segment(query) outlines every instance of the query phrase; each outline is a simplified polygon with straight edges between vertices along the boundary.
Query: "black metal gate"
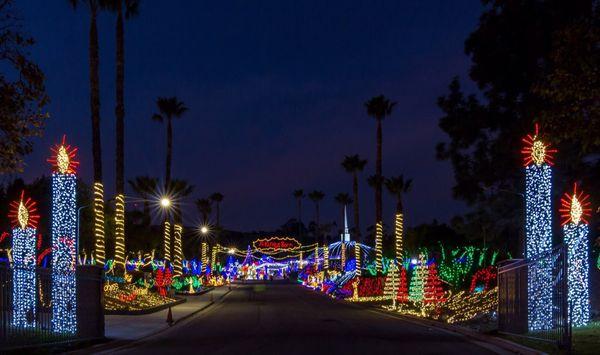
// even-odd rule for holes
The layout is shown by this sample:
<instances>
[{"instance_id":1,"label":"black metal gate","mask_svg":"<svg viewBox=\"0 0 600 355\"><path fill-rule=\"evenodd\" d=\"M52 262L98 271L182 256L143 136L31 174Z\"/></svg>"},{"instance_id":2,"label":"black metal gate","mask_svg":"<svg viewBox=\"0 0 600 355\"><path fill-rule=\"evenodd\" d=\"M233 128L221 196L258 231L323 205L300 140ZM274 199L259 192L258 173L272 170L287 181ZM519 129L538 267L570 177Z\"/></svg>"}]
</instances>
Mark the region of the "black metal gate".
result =
<instances>
[{"instance_id":1,"label":"black metal gate","mask_svg":"<svg viewBox=\"0 0 600 355\"><path fill-rule=\"evenodd\" d=\"M508 260L501 263L498 270L498 326L500 332L552 342L561 348L571 349L571 326L568 316L567 252L566 247L563 243L551 251L529 260L521 259ZM549 322L540 329L532 330L528 322L528 310L533 306L527 302L529 295L547 294L551 300L545 309L549 312ZM538 280L541 272L548 273L548 283L532 282L533 278Z\"/></svg>"}]
</instances>

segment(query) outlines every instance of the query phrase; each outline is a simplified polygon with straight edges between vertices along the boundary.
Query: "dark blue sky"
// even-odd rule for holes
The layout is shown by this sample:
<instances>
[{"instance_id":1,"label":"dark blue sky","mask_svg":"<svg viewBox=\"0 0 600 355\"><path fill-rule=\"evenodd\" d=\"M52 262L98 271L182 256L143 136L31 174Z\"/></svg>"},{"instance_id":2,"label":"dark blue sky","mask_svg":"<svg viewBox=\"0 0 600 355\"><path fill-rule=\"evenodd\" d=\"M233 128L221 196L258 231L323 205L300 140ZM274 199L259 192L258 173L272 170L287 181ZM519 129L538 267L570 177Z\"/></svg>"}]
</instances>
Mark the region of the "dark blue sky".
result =
<instances>
[{"instance_id":1,"label":"dark blue sky","mask_svg":"<svg viewBox=\"0 0 600 355\"><path fill-rule=\"evenodd\" d=\"M164 176L165 127L151 120L156 96L178 96L191 110L174 125L174 177L186 179L196 186L193 198L186 204L188 224L199 219L192 201L216 191L223 192L222 221L227 228L247 230L276 228L296 213L291 191L298 188L323 190L327 196L322 208L322 221L336 220L340 212L332 197L339 192L351 192L351 178L339 167L344 155L357 153L369 160L360 186L363 227L373 220L373 193L364 180L374 171L375 122L365 114L363 102L381 92L399 103L391 117L384 122L384 176L404 174L415 179L413 191L406 197L407 221L410 226L437 218L444 221L465 208L451 198L452 172L449 163L435 161L434 145L445 137L436 124L441 113L435 103L455 74L465 78L470 60L463 53L463 41L475 27L482 8L478 0L432 1L158 1L142 0L140 16L126 23L126 178L142 175ZM27 158L25 177L29 180L49 170L45 162L49 147L64 133L81 149L82 177L91 182L91 151L88 76L88 14L83 7L74 12L66 1L20 0L18 4L27 31L38 40L32 53L47 75L47 89L52 101L48 108L51 115L44 137L35 141L35 152ZM102 135L104 173L108 191L114 191L114 15L102 14L99 19ZM394 199L385 195L384 213L389 224L393 219ZM313 216L314 207L306 200L305 216Z\"/></svg>"}]
</instances>

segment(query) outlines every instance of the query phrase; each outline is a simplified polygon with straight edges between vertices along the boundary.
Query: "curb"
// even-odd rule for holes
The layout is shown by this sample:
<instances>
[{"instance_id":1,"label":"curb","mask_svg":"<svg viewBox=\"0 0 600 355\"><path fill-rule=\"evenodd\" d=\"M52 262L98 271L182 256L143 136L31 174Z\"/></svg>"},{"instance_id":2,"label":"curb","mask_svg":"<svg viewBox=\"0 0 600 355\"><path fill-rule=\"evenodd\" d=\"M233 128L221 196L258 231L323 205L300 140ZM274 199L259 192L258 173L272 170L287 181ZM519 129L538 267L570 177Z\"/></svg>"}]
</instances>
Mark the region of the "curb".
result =
<instances>
[{"instance_id":1,"label":"curb","mask_svg":"<svg viewBox=\"0 0 600 355\"><path fill-rule=\"evenodd\" d=\"M171 326L167 325L153 332L135 340L113 340L101 345L98 345L97 348L91 347L84 348L71 352L71 354L80 354L97 353L118 351L132 347L147 339L170 329L181 322L188 319L213 305L216 301L209 301L209 303L198 309L174 321L174 322ZM220 300L232 291L230 288L229 290L217 299ZM206 293L216 289L213 288L206 292Z\"/></svg>"},{"instance_id":2,"label":"curb","mask_svg":"<svg viewBox=\"0 0 600 355\"><path fill-rule=\"evenodd\" d=\"M123 315L127 316L132 315L130 316L144 315L154 313L186 302L187 300L184 298L179 298L174 302L162 305L147 309L140 310L124 311L105 311L103 315Z\"/></svg>"}]
</instances>

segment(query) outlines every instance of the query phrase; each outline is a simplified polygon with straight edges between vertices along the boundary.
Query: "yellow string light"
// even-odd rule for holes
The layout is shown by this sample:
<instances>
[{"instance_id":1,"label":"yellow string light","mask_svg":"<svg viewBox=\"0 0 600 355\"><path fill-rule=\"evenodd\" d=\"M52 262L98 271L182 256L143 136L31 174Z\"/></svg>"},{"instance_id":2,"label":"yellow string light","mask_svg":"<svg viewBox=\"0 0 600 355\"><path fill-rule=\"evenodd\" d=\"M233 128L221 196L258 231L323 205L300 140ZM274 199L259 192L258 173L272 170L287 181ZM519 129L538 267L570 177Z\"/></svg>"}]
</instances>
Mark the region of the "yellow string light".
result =
<instances>
[{"instance_id":1,"label":"yellow string light","mask_svg":"<svg viewBox=\"0 0 600 355\"><path fill-rule=\"evenodd\" d=\"M215 269L216 265L217 247L218 246L213 246L212 250L211 259L211 272Z\"/></svg>"},{"instance_id":2,"label":"yellow string light","mask_svg":"<svg viewBox=\"0 0 600 355\"><path fill-rule=\"evenodd\" d=\"M125 228L124 224L125 216L125 202L123 194L118 194L115 199L116 203L115 204L115 256L114 260L115 266L119 266L123 269L116 268L120 271L125 271Z\"/></svg>"},{"instance_id":3,"label":"yellow string light","mask_svg":"<svg viewBox=\"0 0 600 355\"><path fill-rule=\"evenodd\" d=\"M323 248L323 252L324 268L325 270L329 269L329 249L327 245L326 244Z\"/></svg>"},{"instance_id":4,"label":"yellow string light","mask_svg":"<svg viewBox=\"0 0 600 355\"><path fill-rule=\"evenodd\" d=\"M316 243L314 250L314 264L316 269L318 270L319 263L318 256L318 243Z\"/></svg>"},{"instance_id":5,"label":"yellow string light","mask_svg":"<svg viewBox=\"0 0 600 355\"><path fill-rule=\"evenodd\" d=\"M171 261L171 236L170 238L171 232L171 224L167 221L165 221L164 232L164 257L165 261Z\"/></svg>"},{"instance_id":6,"label":"yellow string light","mask_svg":"<svg viewBox=\"0 0 600 355\"><path fill-rule=\"evenodd\" d=\"M376 258L375 262L377 274L382 272L382 247L383 231L382 222L377 222L376 227L375 245L376 253Z\"/></svg>"},{"instance_id":7,"label":"yellow string light","mask_svg":"<svg viewBox=\"0 0 600 355\"><path fill-rule=\"evenodd\" d=\"M201 247L201 259L202 263L201 268L201 272L204 273L206 272L206 267L208 260L207 256L207 252L208 246L206 242L202 242Z\"/></svg>"},{"instance_id":8,"label":"yellow string light","mask_svg":"<svg viewBox=\"0 0 600 355\"><path fill-rule=\"evenodd\" d=\"M402 213L398 213L397 215L396 213L395 226L395 233L396 259L398 263L402 263L403 262L403 258L402 254L403 250L403 215Z\"/></svg>"},{"instance_id":9,"label":"yellow string light","mask_svg":"<svg viewBox=\"0 0 600 355\"><path fill-rule=\"evenodd\" d=\"M344 271L346 262L346 245L344 241L342 241L341 244L341 250L340 254L341 260L341 270Z\"/></svg>"},{"instance_id":10,"label":"yellow string light","mask_svg":"<svg viewBox=\"0 0 600 355\"><path fill-rule=\"evenodd\" d=\"M355 258L356 272L356 276L361 276L361 255L360 246L357 240L355 243Z\"/></svg>"},{"instance_id":11,"label":"yellow string light","mask_svg":"<svg viewBox=\"0 0 600 355\"><path fill-rule=\"evenodd\" d=\"M93 206L94 218L95 253L96 264L103 267L105 263L105 234L104 227L105 223L104 218L104 193L103 184L100 182L95 182L93 186L94 194L94 202Z\"/></svg>"},{"instance_id":12,"label":"yellow string light","mask_svg":"<svg viewBox=\"0 0 600 355\"><path fill-rule=\"evenodd\" d=\"M182 250L182 226L178 224L174 224L174 263L173 267L174 271L174 276L182 276L182 261L183 257Z\"/></svg>"}]
</instances>

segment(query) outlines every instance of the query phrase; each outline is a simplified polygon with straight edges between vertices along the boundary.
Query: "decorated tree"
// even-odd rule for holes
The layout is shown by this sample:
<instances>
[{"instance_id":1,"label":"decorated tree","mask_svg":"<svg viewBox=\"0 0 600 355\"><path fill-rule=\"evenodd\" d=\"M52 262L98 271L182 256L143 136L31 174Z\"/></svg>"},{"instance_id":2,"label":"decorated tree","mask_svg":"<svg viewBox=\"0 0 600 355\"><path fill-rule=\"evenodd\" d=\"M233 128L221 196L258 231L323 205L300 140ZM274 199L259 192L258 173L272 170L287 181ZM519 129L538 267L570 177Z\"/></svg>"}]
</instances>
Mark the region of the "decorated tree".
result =
<instances>
[{"instance_id":1,"label":"decorated tree","mask_svg":"<svg viewBox=\"0 0 600 355\"><path fill-rule=\"evenodd\" d=\"M384 298L396 301L395 300L395 295L397 294L398 286L398 267L392 259L389 264L388 271L385 281L384 290Z\"/></svg>"},{"instance_id":2,"label":"decorated tree","mask_svg":"<svg viewBox=\"0 0 600 355\"><path fill-rule=\"evenodd\" d=\"M400 270L399 285L398 285L396 298L397 302L402 303L407 303L409 298L408 290L407 277L406 269L402 266L400 266Z\"/></svg>"},{"instance_id":3,"label":"decorated tree","mask_svg":"<svg viewBox=\"0 0 600 355\"><path fill-rule=\"evenodd\" d=\"M423 304L436 304L444 301L444 293L439 276L438 276L436 264L432 263L428 269L427 277L425 282L423 298Z\"/></svg>"},{"instance_id":4,"label":"decorated tree","mask_svg":"<svg viewBox=\"0 0 600 355\"><path fill-rule=\"evenodd\" d=\"M420 260L413 272L413 277L412 275L409 291L409 300L413 302L423 302L424 293L425 281L427 279L428 271L425 260L423 255L421 255Z\"/></svg>"}]
</instances>

